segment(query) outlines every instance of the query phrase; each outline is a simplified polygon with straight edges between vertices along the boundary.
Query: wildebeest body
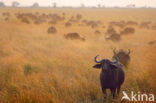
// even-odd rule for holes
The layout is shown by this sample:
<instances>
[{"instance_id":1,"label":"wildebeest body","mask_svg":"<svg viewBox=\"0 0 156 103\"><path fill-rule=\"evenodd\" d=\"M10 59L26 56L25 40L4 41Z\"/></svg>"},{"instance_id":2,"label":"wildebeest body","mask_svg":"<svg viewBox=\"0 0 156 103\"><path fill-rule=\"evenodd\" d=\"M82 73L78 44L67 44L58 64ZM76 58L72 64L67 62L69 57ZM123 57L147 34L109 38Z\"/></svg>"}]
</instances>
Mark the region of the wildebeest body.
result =
<instances>
[{"instance_id":1,"label":"wildebeest body","mask_svg":"<svg viewBox=\"0 0 156 103\"><path fill-rule=\"evenodd\" d=\"M117 88L117 92L119 95L121 85L123 84L125 77L124 70L123 72L122 66L117 60L115 61L111 61L107 59L103 59L100 61L98 61L96 60L97 56L95 57L95 61L97 64L92 67L97 68L102 68L100 76L101 86L102 90L104 94L104 98L106 98L106 89L110 89L112 94L114 99L116 91Z\"/></svg>"},{"instance_id":2,"label":"wildebeest body","mask_svg":"<svg viewBox=\"0 0 156 103\"><path fill-rule=\"evenodd\" d=\"M109 89L113 89L114 87L114 89L118 87L119 85L120 87L124 80L124 73L122 69L120 68L117 69L119 70L114 70L107 72L101 72L100 76L101 86L102 88Z\"/></svg>"}]
</instances>

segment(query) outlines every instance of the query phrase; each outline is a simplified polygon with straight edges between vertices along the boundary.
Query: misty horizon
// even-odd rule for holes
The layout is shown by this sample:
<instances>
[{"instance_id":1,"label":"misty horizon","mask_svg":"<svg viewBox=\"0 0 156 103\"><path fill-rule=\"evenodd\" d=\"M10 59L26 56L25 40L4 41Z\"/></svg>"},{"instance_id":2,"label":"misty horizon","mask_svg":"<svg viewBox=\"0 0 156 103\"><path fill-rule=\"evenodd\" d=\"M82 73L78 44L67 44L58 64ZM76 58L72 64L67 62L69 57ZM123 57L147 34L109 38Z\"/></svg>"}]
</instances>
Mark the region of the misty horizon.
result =
<instances>
[{"instance_id":1,"label":"misty horizon","mask_svg":"<svg viewBox=\"0 0 156 103\"><path fill-rule=\"evenodd\" d=\"M38 3L40 5L38 6L45 7L52 7L54 2L55 4L56 2L56 6L59 7L83 7L81 6L88 7L98 7L99 4L99 7L125 7L129 6L132 7L130 6L139 7L156 7L156 0L93 0L95 1L89 0L88 1L82 0L75 0L74 2L71 0L65 0L67 1L61 0L56 0L58 1L52 0L33 0L29 1L25 0L0 0L1 3L2 1L5 5L6 6L12 6L12 2L17 1L19 4L19 6L24 7L29 7L33 5L34 3Z\"/></svg>"}]
</instances>

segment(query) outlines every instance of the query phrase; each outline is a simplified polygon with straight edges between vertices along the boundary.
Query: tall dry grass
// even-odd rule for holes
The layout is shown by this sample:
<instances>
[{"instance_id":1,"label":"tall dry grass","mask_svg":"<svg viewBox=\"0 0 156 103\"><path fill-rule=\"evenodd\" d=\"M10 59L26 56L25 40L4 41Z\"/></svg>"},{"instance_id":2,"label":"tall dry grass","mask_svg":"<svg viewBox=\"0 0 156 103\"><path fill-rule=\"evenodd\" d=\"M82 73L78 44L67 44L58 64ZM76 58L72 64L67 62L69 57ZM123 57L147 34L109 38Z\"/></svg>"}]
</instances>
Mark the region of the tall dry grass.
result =
<instances>
[{"instance_id":1,"label":"tall dry grass","mask_svg":"<svg viewBox=\"0 0 156 103\"><path fill-rule=\"evenodd\" d=\"M0 21L0 29L1 27L0 36L0 103L102 103L103 99L103 95L100 87L100 83L99 76L100 70L93 69L92 67L94 64L93 57L100 53L100 58L107 58L111 59L113 54L112 50L115 48L131 49L131 61L127 69L123 68L126 74L126 78L121 90L126 90L129 94L131 90L136 91L140 91L143 93L156 93L156 74L156 63L155 65L156 57L156 45L148 45L148 42L154 39L156 31L152 30L139 29L138 27L135 27L136 31L133 35L128 35L123 37L121 41L117 42L107 41L104 37L106 29L98 27L101 32L98 36L94 34L95 30L86 26L80 27L73 23L72 27L66 28L62 24L61 22L55 25L58 31L55 35L47 35L47 29L50 25L45 23L40 25L31 24L27 24L23 23L12 16L8 22ZM149 16L154 23L156 15L154 10L139 10L134 11L126 10L128 11L120 10L102 10L104 11L96 10L78 10L76 11L67 9L61 11L66 13L66 15L81 14L85 13L87 15L83 18L90 20L98 19L93 15L99 15L99 19L105 22L111 20L119 20L121 18L116 18L116 14L120 13L124 16L121 19L127 20L133 19L134 21L142 15L140 20L146 20ZM85 42L78 40L66 40L63 35L69 32L77 32L86 38ZM37 11L43 13L51 12L50 10L40 9L31 10L7 9L0 10L1 11L8 11L12 13L19 12L35 12ZM122 92L116 101L114 101L120 103L120 99L122 96ZM123 15L122 13L123 11L130 15ZM53 12L60 13L57 9ZM3 17L0 13L0 19L3 19ZM144 12L137 16L140 11ZM130 18L132 14L134 18Z\"/></svg>"}]
</instances>

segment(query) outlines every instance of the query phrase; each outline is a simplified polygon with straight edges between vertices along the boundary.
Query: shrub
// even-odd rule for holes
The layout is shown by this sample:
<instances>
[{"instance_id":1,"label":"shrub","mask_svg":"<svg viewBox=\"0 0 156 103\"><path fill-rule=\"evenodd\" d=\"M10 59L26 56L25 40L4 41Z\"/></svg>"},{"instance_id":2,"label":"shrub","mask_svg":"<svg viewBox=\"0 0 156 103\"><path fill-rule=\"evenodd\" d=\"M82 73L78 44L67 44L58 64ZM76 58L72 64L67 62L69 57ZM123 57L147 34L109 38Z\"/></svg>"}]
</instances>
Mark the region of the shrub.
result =
<instances>
[{"instance_id":1,"label":"shrub","mask_svg":"<svg viewBox=\"0 0 156 103\"><path fill-rule=\"evenodd\" d=\"M149 46L150 45L156 44L156 40L155 40L148 42Z\"/></svg>"},{"instance_id":2,"label":"shrub","mask_svg":"<svg viewBox=\"0 0 156 103\"><path fill-rule=\"evenodd\" d=\"M24 72L25 76L31 75L32 71L32 66L29 64L28 64L24 66Z\"/></svg>"}]
</instances>

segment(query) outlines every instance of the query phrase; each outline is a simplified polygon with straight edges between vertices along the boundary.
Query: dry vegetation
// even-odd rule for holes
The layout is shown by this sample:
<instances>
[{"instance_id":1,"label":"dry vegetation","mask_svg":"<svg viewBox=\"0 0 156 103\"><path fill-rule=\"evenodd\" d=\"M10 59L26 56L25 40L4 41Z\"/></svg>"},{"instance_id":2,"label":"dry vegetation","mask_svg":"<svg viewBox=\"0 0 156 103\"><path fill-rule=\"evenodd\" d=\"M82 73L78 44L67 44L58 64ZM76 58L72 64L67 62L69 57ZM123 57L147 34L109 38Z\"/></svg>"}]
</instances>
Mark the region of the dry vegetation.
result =
<instances>
[{"instance_id":1,"label":"dry vegetation","mask_svg":"<svg viewBox=\"0 0 156 103\"><path fill-rule=\"evenodd\" d=\"M37 9L17 9L1 8L0 11L0 84L0 103L102 103L103 95L100 86L99 76L100 70L96 70L91 67L94 65L93 57L99 53L101 58L107 58L111 59L113 54L113 48L131 50L131 60L127 69L124 68L126 75L126 79L122 87L122 90L126 90L129 94L132 91L140 91L143 93L156 93L156 42L155 44L156 31L155 27L156 21L156 9L139 9L133 10L129 9L125 10L119 9L106 9L102 10L94 9L80 9L76 10L72 9ZM114 103L120 103L120 98L122 94L121 92L119 98ZM54 35L48 35L48 33L56 34ZM124 36L121 34L132 34ZM66 38L72 39L70 41Z\"/></svg>"}]
</instances>

